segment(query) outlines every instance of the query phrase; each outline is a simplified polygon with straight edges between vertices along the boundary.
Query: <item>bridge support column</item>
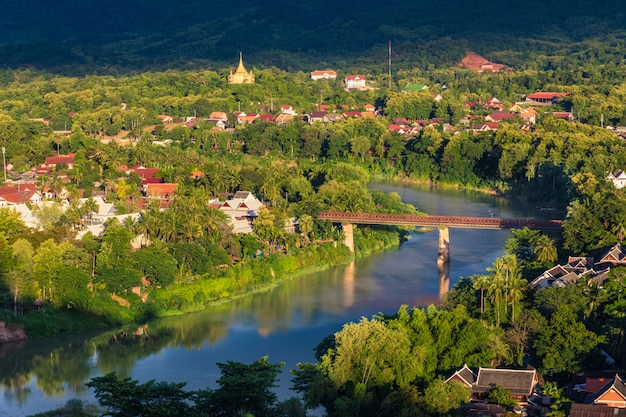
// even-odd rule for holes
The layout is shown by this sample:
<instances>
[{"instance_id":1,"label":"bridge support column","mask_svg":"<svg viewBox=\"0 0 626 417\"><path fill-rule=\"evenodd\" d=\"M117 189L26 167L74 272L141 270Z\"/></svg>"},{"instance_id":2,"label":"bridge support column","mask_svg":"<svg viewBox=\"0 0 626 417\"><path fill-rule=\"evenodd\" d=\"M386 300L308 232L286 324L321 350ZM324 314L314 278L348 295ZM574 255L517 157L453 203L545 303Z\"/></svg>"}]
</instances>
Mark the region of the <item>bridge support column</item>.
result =
<instances>
[{"instance_id":1,"label":"bridge support column","mask_svg":"<svg viewBox=\"0 0 626 417\"><path fill-rule=\"evenodd\" d=\"M345 238L344 239L344 243L350 250L350 251L354 253L354 234L353 230L354 226L352 223L341 223Z\"/></svg>"},{"instance_id":2,"label":"bridge support column","mask_svg":"<svg viewBox=\"0 0 626 417\"><path fill-rule=\"evenodd\" d=\"M439 280L439 298L442 299L449 290L449 279L450 257L449 234L449 228L439 226L439 238L438 251L437 264Z\"/></svg>"}]
</instances>

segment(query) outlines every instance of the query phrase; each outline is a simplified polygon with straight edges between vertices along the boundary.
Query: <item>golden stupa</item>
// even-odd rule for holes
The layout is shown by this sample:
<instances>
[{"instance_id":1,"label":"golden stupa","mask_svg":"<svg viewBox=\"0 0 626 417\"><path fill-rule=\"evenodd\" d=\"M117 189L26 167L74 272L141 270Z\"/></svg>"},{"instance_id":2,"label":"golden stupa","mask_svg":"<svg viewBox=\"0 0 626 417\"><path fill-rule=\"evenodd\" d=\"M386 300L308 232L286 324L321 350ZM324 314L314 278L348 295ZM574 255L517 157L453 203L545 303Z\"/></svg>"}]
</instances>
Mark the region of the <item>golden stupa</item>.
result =
<instances>
[{"instance_id":1,"label":"golden stupa","mask_svg":"<svg viewBox=\"0 0 626 417\"><path fill-rule=\"evenodd\" d=\"M234 74L231 69L228 79L228 84L249 84L255 82L255 78L251 71L249 72L246 70L243 64L242 54L240 51L240 58L238 67Z\"/></svg>"}]
</instances>

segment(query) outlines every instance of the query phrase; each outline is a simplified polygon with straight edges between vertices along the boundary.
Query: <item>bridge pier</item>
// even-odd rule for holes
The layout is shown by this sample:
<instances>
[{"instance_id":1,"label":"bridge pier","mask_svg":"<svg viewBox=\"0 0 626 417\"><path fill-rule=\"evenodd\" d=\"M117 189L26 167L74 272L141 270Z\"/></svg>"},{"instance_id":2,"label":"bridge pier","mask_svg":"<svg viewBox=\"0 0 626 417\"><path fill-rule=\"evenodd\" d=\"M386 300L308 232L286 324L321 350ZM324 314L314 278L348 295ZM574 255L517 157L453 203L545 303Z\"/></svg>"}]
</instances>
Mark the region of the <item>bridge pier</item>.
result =
<instances>
[{"instance_id":1,"label":"bridge pier","mask_svg":"<svg viewBox=\"0 0 626 417\"><path fill-rule=\"evenodd\" d=\"M354 225L351 223L346 223L342 222L341 224L344 234L344 244L349 248L352 253L354 253Z\"/></svg>"},{"instance_id":2,"label":"bridge pier","mask_svg":"<svg viewBox=\"0 0 626 417\"><path fill-rule=\"evenodd\" d=\"M439 280L439 298L442 299L449 290L449 280L450 258L449 233L448 227L439 226L439 238L438 249L437 264Z\"/></svg>"}]
</instances>

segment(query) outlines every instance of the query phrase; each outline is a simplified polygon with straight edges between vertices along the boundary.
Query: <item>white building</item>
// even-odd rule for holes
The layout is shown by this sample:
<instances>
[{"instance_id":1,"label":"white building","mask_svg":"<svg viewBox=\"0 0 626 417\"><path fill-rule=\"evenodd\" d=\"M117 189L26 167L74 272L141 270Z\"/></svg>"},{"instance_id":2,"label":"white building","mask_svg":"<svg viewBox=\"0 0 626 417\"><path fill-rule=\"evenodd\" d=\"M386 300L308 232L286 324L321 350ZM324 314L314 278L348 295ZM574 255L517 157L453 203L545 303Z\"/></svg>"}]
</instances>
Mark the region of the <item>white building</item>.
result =
<instances>
[{"instance_id":1,"label":"white building","mask_svg":"<svg viewBox=\"0 0 626 417\"><path fill-rule=\"evenodd\" d=\"M338 74L334 71L330 70L325 70L327 71L315 71L311 72L311 79L313 80L326 79L336 79L337 75Z\"/></svg>"},{"instance_id":2,"label":"white building","mask_svg":"<svg viewBox=\"0 0 626 417\"><path fill-rule=\"evenodd\" d=\"M618 170L615 174L611 173L607 175L606 179L612 181L615 187L619 189L623 188L626 184L626 174L623 170Z\"/></svg>"},{"instance_id":3,"label":"white building","mask_svg":"<svg viewBox=\"0 0 626 417\"><path fill-rule=\"evenodd\" d=\"M347 75L344 81L347 89L356 89L365 88L366 86L366 78L362 75Z\"/></svg>"},{"instance_id":4,"label":"white building","mask_svg":"<svg viewBox=\"0 0 626 417\"><path fill-rule=\"evenodd\" d=\"M233 226L233 233L251 233L253 221L258 215L258 211L264 204L256 198L251 192L245 191L239 191L229 200L220 203L219 210L223 212L229 216L231 225Z\"/></svg>"}]
</instances>

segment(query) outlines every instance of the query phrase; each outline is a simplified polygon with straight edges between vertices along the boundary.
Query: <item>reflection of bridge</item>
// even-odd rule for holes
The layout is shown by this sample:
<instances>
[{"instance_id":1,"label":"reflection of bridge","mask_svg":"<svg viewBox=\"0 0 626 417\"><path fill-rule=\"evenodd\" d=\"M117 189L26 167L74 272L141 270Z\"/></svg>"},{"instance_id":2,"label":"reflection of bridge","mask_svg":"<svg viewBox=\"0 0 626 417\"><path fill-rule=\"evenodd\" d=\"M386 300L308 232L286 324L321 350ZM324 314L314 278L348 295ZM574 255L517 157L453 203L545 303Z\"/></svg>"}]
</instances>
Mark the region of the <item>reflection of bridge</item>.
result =
<instances>
[{"instance_id":1,"label":"reflection of bridge","mask_svg":"<svg viewBox=\"0 0 626 417\"><path fill-rule=\"evenodd\" d=\"M502 218L458 216L440 216L404 214L362 213L338 212L323 212L319 214L318 220L326 220L341 224L345 235L344 244L354 252L353 224L380 225L401 225L431 227L437 227L439 231L439 242L437 263L439 272L440 284L440 291L447 291L448 285L442 285L443 282L449 282L449 263L450 259L449 238L449 228L500 229L526 228L548 230L562 230L562 220L525 219L519 218Z\"/></svg>"}]
</instances>

